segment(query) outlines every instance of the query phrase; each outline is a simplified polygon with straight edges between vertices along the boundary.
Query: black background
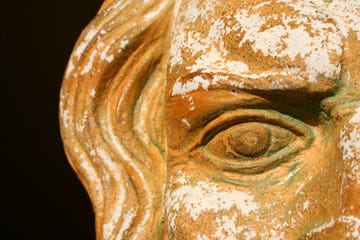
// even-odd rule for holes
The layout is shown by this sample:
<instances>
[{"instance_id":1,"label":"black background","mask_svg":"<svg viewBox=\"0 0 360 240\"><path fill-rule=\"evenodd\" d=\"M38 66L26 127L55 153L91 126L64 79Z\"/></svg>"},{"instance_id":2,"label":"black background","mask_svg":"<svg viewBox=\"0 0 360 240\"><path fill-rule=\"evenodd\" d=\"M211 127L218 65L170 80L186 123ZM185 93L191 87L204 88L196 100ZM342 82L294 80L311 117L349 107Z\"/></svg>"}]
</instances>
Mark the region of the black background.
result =
<instances>
[{"instance_id":1,"label":"black background","mask_svg":"<svg viewBox=\"0 0 360 240\"><path fill-rule=\"evenodd\" d=\"M1 155L1 163L2 190L0 194L2 200L1 223L1 239L95 239L92 208L87 194L66 160L59 132L58 115L59 92L64 71L74 45L83 28L88 24L102 4L102 0L39 0L37 1L13 1L5 6L1 6L1 19L2 39L1 49L6 59L5 64L1 64L1 74L2 82L6 81L6 86L2 88L1 119L6 121L2 125L3 146L4 151Z\"/></svg>"}]
</instances>

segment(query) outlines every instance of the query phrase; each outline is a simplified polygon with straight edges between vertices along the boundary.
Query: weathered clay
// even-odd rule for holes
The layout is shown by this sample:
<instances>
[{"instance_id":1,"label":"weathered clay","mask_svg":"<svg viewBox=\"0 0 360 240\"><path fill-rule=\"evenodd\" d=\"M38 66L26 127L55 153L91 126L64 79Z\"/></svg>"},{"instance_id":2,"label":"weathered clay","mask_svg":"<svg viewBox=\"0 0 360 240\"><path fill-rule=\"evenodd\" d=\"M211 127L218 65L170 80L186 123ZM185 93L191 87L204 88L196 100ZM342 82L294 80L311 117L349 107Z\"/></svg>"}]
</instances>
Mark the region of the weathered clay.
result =
<instances>
[{"instance_id":1,"label":"weathered clay","mask_svg":"<svg viewBox=\"0 0 360 240\"><path fill-rule=\"evenodd\" d=\"M96 217L97 239L339 239L360 239L360 2L356 0L273 0L267 1L253 0L231 1L199 0L172 1L168 0L146 1L106 0L96 17L81 35L68 64L61 92L60 119L63 140L69 161L90 195Z\"/></svg>"}]
</instances>

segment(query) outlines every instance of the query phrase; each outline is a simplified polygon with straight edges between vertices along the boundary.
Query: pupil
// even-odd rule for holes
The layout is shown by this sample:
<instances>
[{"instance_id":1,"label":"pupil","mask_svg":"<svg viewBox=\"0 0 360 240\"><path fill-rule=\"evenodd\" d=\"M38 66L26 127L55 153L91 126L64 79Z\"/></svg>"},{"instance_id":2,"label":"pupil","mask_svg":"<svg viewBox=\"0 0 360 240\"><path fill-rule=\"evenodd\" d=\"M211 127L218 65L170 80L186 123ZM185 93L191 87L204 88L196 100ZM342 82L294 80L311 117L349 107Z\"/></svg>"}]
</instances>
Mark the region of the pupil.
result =
<instances>
[{"instance_id":1,"label":"pupil","mask_svg":"<svg viewBox=\"0 0 360 240\"><path fill-rule=\"evenodd\" d=\"M228 143L231 149L238 154L249 157L254 157L258 156L262 154L266 151L269 146L270 142L270 135L268 130L264 127L259 124L253 124L255 125L241 127L236 129L235 131L231 133L228 139Z\"/></svg>"}]
</instances>

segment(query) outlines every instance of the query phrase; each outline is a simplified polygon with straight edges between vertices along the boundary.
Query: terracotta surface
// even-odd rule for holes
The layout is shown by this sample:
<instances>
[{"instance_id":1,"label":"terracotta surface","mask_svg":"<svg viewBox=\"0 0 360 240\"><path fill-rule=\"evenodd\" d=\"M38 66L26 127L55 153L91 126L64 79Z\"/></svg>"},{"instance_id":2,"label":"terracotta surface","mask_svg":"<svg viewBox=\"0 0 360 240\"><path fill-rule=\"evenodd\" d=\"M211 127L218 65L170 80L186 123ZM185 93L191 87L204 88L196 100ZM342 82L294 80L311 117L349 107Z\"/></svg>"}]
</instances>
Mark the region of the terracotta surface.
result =
<instances>
[{"instance_id":1,"label":"terracotta surface","mask_svg":"<svg viewBox=\"0 0 360 240\"><path fill-rule=\"evenodd\" d=\"M320 0L226 1L205 0L161 1L126 1L106 0L98 13L79 38L68 64L61 92L60 119L63 140L69 161L90 195L96 217L97 239L275 239L360 239L360 2L356 0L325 1Z\"/></svg>"}]
</instances>

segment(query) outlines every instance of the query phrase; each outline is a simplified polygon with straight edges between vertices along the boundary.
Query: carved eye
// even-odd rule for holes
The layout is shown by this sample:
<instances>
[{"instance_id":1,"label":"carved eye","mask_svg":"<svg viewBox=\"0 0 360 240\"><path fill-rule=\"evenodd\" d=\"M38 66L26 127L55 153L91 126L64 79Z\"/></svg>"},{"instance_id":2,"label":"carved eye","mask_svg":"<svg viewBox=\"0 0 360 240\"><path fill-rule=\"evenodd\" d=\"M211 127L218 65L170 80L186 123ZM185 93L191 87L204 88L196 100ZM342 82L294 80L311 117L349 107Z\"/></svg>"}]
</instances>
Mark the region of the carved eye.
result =
<instances>
[{"instance_id":1,"label":"carved eye","mask_svg":"<svg viewBox=\"0 0 360 240\"><path fill-rule=\"evenodd\" d=\"M204 156L218 167L224 170L233 171L244 173L259 173L272 168L284 161L291 158L296 153L310 145L312 141L312 130L300 121L278 113L265 113L264 110L260 110L261 113L251 117L247 116L243 116L239 119L230 116L230 123L225 123L224 126L218 123L214 126L205 134L202 148ZM247 113L252 110L248 110Z\"/></svg>"}]
</instances>

